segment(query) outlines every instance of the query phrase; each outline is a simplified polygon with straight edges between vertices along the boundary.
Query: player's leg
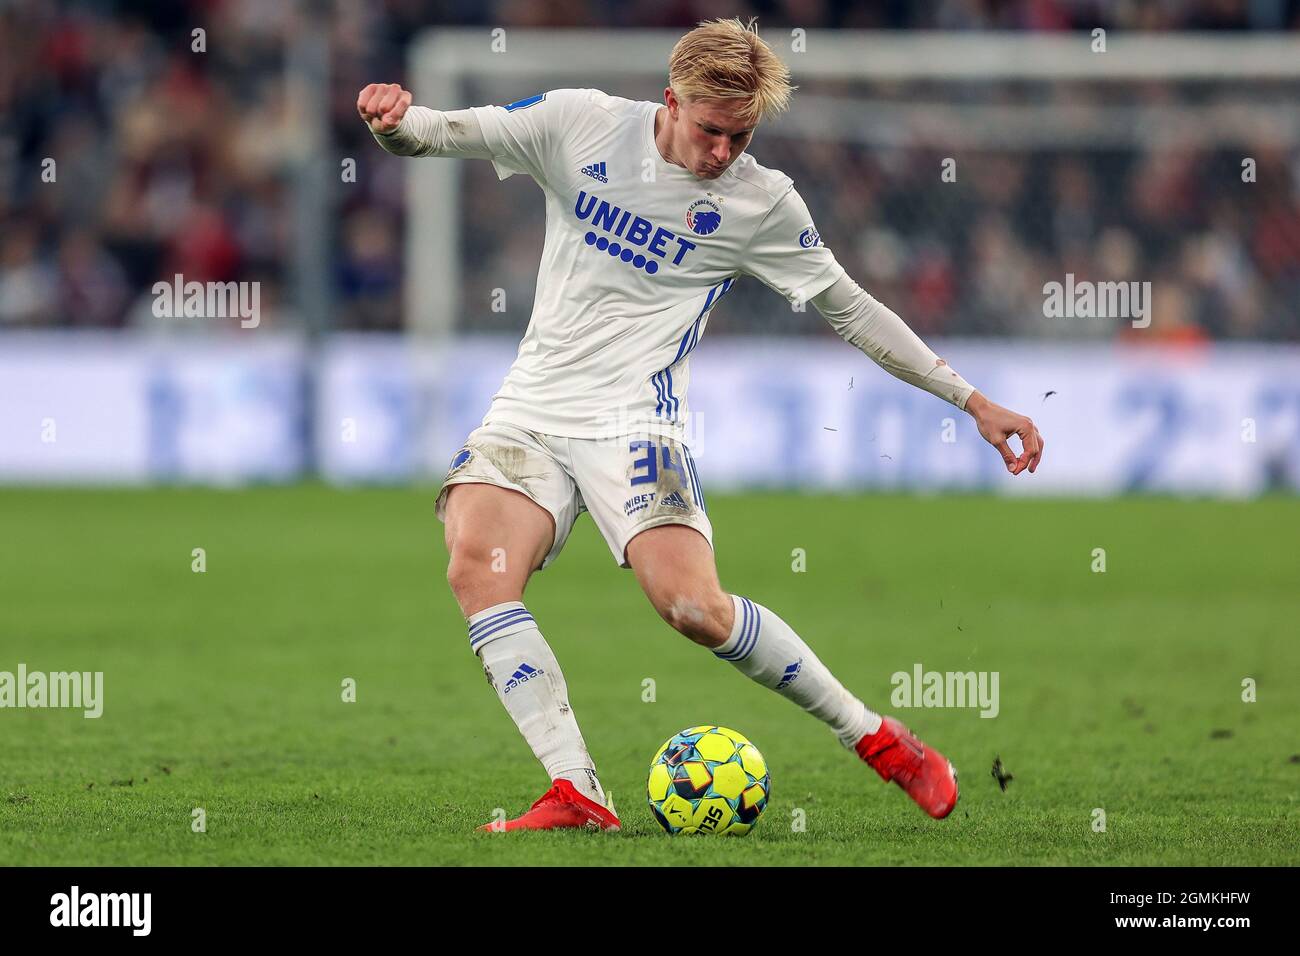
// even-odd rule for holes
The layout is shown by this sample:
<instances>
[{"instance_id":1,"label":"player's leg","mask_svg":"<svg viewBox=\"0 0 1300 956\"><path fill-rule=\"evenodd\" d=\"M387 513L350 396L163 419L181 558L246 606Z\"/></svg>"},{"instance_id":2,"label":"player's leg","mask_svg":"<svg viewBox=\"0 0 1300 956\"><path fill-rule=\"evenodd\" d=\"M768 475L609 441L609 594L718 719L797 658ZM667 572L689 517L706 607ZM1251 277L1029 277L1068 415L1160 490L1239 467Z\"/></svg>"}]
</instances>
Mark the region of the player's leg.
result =
<instances>
[{"instance_id":1,"label":"player's leg","mask_svg":"<svg viewBox=\"0 0 1300 956\"><path fill-rule=\"evenodd\" d=\"M712 551L712 530L696 466L684 444L672 438L643 436L612 443L571 441L573 474L581 495L617 562L633 568L652 605L669 624L757 682L791 700L826 723L846 747L853 749L886 779L893 779L933 816L946 816L957 798L955 774L945 757L919 743L898 721L875 714L845 688L787 623L766 607L721 589Z\"/></svg>"},{"instance_id":2,"label":"player's leg","mask_svg":"<svg viewBox=\"0 0 1300 956\"><path fill-rule=\"evenodd\" d=\"M769 611L761 615L751 601L727 594L719 584L711 545L712 531L694 463L685 444L668 436L629 437L616 443L572 442L573 472L581 494L616 560L624 567L631 566L654 607L672 627L731 662L749 676L793 700L828 723L850 748L866 734L878 729L881 720L841 686L792 629Z\"/></svg>"},{"instance_id":3,"label":"player's leg","mask_svg":"<svg viewBox=\"0 0 1300 956\"><path fill-rule=\"evenodd\" d=\"M576 494L570 478L531 432L487 425L475 432L456 458L438 502L438 513L445 523L449 583L467 622L471 649L480 657L487 679L554 784L540 816L532 811L502 829L583 825L588 819L607 828L618 823L611 813L602 816L605 797L569 701L567 686L558 662L522 597L531 574L557 556L577 513ZM553 799L575 795L584 799Z\"/></svg>"},{"instance_id":4,"label":"player's leg","mask_svg":"<svg viewBox=\"0 0 1300 956\"><path fill-rule=\"evenodd\" d=\"M879 729L881 718L842 686L796 632L774 612L744 597L726 593L719 584L712 547L696 529L683 525L667 524L645 530L631 539L626 548L627 558L647 598L668 624L692 640L708 648L756 682L783 695L826 723L846 747L853 748L862 737Z\"/></svg>"},{"instance_id":5,"label":"player's leg","mask_svg":"<svg viewBox=\"0 0 1300 956\"><path fill-rule=\"evenodd\" d=\"M705 646L759 684L777 692L827 724L846 748L853 750L886 780L895 780L929 815L940 818L950 813L957 799L956 772L943 755L923 744L894 718L882 718L844 687L804 641L780 616L748 598L725 593L719 585L711 544L693 527L668 524L646 529L627 542L626 555L644 592L665 621L690 639Z\"/></svg>"},{"instance_id":6,"label":"player's leg","mask_svg":"<svg viewBox=\"0 0 1300 956\"><path fill-rule=\"evenodd\" d=\"M449 558L447 572L448 583L464 615L468 619L483 610L507 602L520 602L533 571L539 568L551 550L555 535L555 520L545 509L521 493L482 483L461 483L448 488L445 500L445 542Z\"/></svg>"}]
</instances>

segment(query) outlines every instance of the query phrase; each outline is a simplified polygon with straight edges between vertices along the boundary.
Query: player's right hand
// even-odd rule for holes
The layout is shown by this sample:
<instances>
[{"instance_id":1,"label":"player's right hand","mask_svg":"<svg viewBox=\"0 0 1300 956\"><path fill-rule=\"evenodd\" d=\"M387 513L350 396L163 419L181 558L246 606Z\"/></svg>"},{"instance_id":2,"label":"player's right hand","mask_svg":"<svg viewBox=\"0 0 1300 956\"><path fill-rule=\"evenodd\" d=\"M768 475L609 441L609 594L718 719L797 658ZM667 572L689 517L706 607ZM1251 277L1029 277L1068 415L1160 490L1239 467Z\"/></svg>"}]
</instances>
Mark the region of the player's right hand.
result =
<instances>
[{"instance_id":1,"label":"player's right hand","mask_svg":"<svg viewBox=\"0 0 1300 956\"><path fill-rule=\"evenodd\" d=\"M1027 469L1031 474L1035 472L1042 457L1044 444L1041 434L1029 418L991 402L976 390L967 400L965 409L975 419L979 433L999 451L1010 474L1018 475ZM1006 440L1013 435L1019 436L1022 446L1022 453L1017 457Z\"/></svg>"},{"instance_id":2,"label":"player's right hand","mask_svg":"<svg viewBox=\"0 0 1300 956\"><path fill-rule=\"evenodd\" d=\"M412 94L404 89L398 84L369 84L360 91L357 103L358 112L373 132L387 134L396 130L412 102Z\"/></svg>"}]
</instances>

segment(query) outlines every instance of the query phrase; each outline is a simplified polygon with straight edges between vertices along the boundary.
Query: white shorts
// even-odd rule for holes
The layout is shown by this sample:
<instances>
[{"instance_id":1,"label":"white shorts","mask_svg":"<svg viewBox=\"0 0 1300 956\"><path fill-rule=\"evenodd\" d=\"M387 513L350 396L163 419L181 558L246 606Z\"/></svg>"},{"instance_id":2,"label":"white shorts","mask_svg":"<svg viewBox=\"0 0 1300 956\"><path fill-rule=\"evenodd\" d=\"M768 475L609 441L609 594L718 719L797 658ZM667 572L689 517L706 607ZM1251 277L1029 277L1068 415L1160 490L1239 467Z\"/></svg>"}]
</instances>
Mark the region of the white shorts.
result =
<instances>
[{"instance_id":1,"label":"white shorts","mask_svg":"<svg viewBox=\"0 0 1300 956\"><path fill-rule=\"evenodd\" d=\"M659 525L682 524L698 530L712 546L712 531L694 462L684 444L672 438L638 433L618 440L569 438L541 434L511 424L496 422L475 428L454 458L436 502L437 517L445 521L446 490L459 483L485 483L523 493L553 516L555 524L554 544L540 567L545 568L558 556L579 514L588 510L619 566L627 568L626 545L637 533Z\"/></svg>"}]
</instances>

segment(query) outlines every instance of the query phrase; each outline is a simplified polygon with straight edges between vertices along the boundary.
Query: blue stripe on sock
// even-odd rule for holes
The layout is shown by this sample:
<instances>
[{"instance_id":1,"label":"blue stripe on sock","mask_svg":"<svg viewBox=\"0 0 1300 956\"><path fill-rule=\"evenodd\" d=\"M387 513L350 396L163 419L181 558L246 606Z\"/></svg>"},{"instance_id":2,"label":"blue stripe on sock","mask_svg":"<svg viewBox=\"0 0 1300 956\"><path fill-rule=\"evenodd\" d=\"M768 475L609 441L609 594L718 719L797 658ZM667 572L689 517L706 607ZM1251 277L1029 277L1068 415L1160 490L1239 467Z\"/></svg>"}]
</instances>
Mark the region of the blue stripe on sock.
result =
<instances>
[{"instance_id":1,"label":"blue stripe on sock","mask_svg":"<svg viewBox=\"0 0 1300 956\"><path fill-rule=\"evenodd\" d=\"M476 649L491 636L498 632L519 624L531 624L535 626L535 622L531 616L524 618L520 618L504 622L470 640L471 649Z\"/></svg>"},{"instance_id":2,"label":"blue stripe on sock","mask_svg":"<svg viewBox=\"0 0 1300 956\"><path fill-rule=\"evenodd\" d=\"M470 638L471 648L475 647L488 637L500 631L515 625L525 623L536 624L531 614L526 612L522 615L513 617L509 619L496 622L488 629L480 632Z\"/></svg>"},{"instance_id":3,"label":"blue stripe on sock","mask_svg":"<svg viewBox=\"0 0 1300 956\"><path fill-rule=\"evenodd\" d=\"M468 632L471 639L476 637L499 624L514 620L530 617L530 613L525 609L520 609L506 614L495 616L490 619L481 622Z\"/></svg>"},{"instance_id":4,"label":"blue stripe on sock","mask_svg":"<svg viewBox=\"0 0 1300 956\"><path fill-rule=\"evenodd\" d=\"M742 621L741 630L736 647L729 652L723 653L714 652L717 657L733 662L740 662L747 658L751 653L756 644L761 621L757 607L746 598L741 597L742 607Z\"/></svg>"},{"instance_id":5,"label":"blue stripe on sock","mask_svg":"<svg viewBox=\"0 0 1300 956\"><path fill-rule=\"evenodd\" d=\"M758 610L749 599L742 597L741 600L745 609L745 622L742 630L742 634L737 646L726 659L736 662L743 661L749 656L756 645L760 624L760 619Z\"/></svg>"},{"instance_id":6,"label":"blue stripe on sock","mask_svg":"<svg viewBox=\"0 0 1300 956\"><path fill-rule=\"evenodd\" d=\"M731 659L742 640L746 627L748 619L748 611L742 598L740 611L742 619L740 634L737 639L737 647L732 649L732 651L724 653L715 651L715 656L727 660Z\"/></svg>"},{"instance_id":7,"label":"blue stripe on sock","mask_svg":"<svg viewBox=\"0 0 1300 956\"><path fill-rule=\"evenodd\" d=\"M510 615L527 614L526 608L520 607L518 608L512 608L490 615L470 626L469 633L472 637L477 632L482 630L488 624L501 620Z\"/></svg>"},{"instance_id":8,"label":"blue stripe on sock","mask_svg":"<svg viewBox=\"0 0 1300 956\"><path fill-rule=\"evenodd\" d=\"M745 601L752 609L753 617L751 638L742 660L750 655L757 644L761 626L761 613L756 605L746 598Z\"/></svg>"}]
</instances>

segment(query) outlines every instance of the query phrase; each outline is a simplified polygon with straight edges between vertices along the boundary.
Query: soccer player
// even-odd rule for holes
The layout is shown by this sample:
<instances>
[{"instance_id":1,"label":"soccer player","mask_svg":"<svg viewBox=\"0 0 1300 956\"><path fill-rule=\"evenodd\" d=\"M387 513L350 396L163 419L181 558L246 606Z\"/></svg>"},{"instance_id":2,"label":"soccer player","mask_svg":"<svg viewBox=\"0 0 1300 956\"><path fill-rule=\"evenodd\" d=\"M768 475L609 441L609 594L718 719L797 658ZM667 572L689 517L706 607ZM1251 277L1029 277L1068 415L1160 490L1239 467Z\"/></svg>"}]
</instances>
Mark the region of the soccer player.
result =
<instances>
[{"instance_id":1,"label":"soccer player","mask_svg":"<svg viewBox=\"0 0 1300 956\"><path fill-rule=\"evenodd\" d=\"M790 72L750 25L720 19L703 23L680 39L671 53L663 105L614 97L594 89L556 89L509 104L443 112L412 104L412 94L393 84L369 84L358 94L358 111L383 149L400 156L490 159L501 179L519 172L532 177L546 196L546 233L531 320L511 369L482 422L454 457L435 509L445 525L449 584L467 621L469 641L496 693L553 783L528 812L493 829L619 828L579 729L559 663L522 598L530 574L556 560L580 512L589 511L618 565L631 568L652 605L672 627L745 675L824 721L840 742L937 819L949 815L958 798L956 771L944 756L915 737L899 720L873 712L837 680L801 636L772 609L720 587L700 475L683 439L690 360L713 308L743 275L753 276L794 303L810 300L840 335L892 374L968 412L1014 476L1038 468L1044 443L1030 419L990 402L926 346L897 315L856 285L822 242L805 203L786 174L762 166L745 152L761 120L788 107ZM1007 444L1013 434L1022 443L1019 456Z\"/></svg>"}]
</instances>

